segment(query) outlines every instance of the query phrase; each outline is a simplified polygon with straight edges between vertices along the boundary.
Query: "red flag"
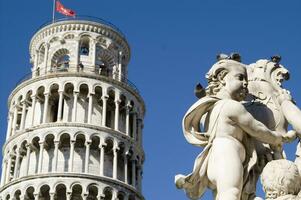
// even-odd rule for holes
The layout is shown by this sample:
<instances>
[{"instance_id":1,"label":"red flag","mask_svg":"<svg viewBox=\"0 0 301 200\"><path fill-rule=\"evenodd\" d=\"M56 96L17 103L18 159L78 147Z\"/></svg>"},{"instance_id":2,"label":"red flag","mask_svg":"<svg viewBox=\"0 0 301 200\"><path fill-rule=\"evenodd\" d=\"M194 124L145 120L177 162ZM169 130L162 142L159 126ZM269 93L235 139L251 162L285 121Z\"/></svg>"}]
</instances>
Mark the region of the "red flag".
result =
<instances>
[{"instance_id":1,"label":"red flag","mask_svg":"<svg viewBox=\"0 0 301 200\"><path fill-rule=\"evenodd\" d=\"M56 0L56 11L64 15L69 16L75 17L75 12L72 10L64 7L59 0Z\"/></svg>"}]
</instances>

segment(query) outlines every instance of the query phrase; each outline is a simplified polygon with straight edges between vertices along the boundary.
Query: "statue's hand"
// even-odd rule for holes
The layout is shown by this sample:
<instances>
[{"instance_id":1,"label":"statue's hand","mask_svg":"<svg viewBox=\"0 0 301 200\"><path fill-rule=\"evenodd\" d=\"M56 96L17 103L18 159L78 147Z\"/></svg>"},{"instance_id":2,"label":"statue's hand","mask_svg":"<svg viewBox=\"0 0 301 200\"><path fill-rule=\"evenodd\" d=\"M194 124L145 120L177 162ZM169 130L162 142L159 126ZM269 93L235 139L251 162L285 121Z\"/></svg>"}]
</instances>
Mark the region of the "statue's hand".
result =
<instances>
[{"instance_id":1,"label":"statue's hand","mask_svg":"<svg viewBox=\"0 0 301 200\"><path fill-rule=\"evenodd\" d=\"M297 132L295 130L291 130L289 131L285 134L282 136L282 141L285 143L289 143L295 140L297 136Z\"/></svg>"},{"instance_id":2,"label":"statue's hand","mask_svg":"<svg viewBox=\"0 0 301 200\"><path fill-rule=\"evenodd\" d=\"M274 131L273 132L276 137L274 141L269 145L276 147L274 148L278 147L282 147L283 141L283 135L281 133Z\"/></svg>"},{"instance_id":3,"label":"statue's hand","mask_svg":"<svg viewBox=\"0 0 301 200\"><path fill-rule=\"evenodd\" d=\"M289 91L284 89L280 91L277 97L277 99L280 106L282 103L282 102L287 101L292 101L292 96L291 96Z\"/></svg>"}]
</instances>

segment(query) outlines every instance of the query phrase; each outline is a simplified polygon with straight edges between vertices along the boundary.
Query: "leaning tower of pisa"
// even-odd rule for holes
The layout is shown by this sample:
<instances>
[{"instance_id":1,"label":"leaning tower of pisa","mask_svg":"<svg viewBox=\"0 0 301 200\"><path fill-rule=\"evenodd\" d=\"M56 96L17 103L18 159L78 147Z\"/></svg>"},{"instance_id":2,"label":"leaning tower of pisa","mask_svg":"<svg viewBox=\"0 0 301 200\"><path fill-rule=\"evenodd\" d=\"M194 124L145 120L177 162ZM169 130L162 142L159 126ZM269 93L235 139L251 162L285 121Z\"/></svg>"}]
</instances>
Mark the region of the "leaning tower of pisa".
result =
<instances>
[{"instance_id":1,"label":"leaning tower of pisa","mask_svg":"<svg viewBox=\"0 0 301 200\"><path fill-rule=\"evenodd\" d=\"M32 38L29 48L32 66L31 73L22 80L12 92L8 100L8 125L6 139L3 150L2 174L1 178L0 199L33 200L41 199L46 200L87 200L143 200L141 189L142 168L144 159L144 154L142 146L142 135L143 119L145 110L143 101L137 89L127 78L128 72L127 68L130 58L130 48L123 34L113 25L98 19L74 18L45 25L38 30Z\"/></svg>"}]
</instances>

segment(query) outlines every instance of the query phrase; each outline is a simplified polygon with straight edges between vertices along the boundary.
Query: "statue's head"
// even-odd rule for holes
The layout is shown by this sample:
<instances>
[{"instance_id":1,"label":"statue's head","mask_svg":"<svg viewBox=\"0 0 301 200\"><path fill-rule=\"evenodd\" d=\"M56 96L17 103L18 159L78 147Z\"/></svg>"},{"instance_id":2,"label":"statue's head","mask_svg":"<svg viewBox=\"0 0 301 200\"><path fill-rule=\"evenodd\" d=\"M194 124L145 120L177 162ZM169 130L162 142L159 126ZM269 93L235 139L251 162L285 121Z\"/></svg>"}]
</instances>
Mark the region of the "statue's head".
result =
<instances>
[{"instance_id":1,"label":"statue's head","mask_svg":"<svg viewBox=\"0 0 301 200\"><path fill-rule=\"evenodd\" d=\"M271 87L275 90L281 90L282 86L282 82L289 79L289 72L284 66L280 64L281 57L279 56L272 56L270 60L266 59L261 59L252 64L251 64L247 67L248 71L248 81L252 84L258 85L260 81L261 82L269 83Z\"/></svg>"},{"instance_id":2,"label":"statue's head","mask_svg":"<svg viewBox=\"0 0 301 200\"><path fill-rule=\"evenodd\" d=\"M263 170L262 174L261 175L261 180L263 187L264 190L266 194L266 198L267 200L271 199L275 199L281 196L290 195L297 195L298 193L301 189L301 178L296 165L292 162L291 161L282 159L283 160L275 160L268 163Z\"/></svg>"},{"instance_id":3,"label":"statue's head","mask_svg":"<svg viewBox=\"0 0 301 200\"><path fill-rule=\"evenodd\" d=\"M232 99L239 101L243 100L247 93L247 74L245 65L237 61L230 59L222 59L215 63L206 75L208 81L208 85L206 89L206 94L212 96L219 95L217 93L226 92L230 95Z\"/></svg>"}]
</instances>

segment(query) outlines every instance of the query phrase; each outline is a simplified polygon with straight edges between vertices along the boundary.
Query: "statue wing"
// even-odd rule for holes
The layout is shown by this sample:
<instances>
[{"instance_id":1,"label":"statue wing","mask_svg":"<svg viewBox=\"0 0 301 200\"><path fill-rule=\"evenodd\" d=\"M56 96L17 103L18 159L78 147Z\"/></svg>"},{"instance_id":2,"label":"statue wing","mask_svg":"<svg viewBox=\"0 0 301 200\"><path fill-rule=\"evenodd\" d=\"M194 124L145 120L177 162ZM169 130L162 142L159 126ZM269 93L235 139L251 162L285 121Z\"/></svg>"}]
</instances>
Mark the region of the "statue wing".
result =
<instances>
[{"instance_id":1,"label":"statue wing","mask_svg":"<svg viewBox=\"0 0 301 200\"><path fill-rule=\"evenodd\" d=\"M213 106L216 102L220 100L220 99L212 97L205 96L192 105L186 113L183 119L182 124L184 135L187 141L191 144L198 146L206 146L208 143L209 138L207 133L205 132L201 132L200 127L200 121L203 115L205 115Z\"/></svg>"}]
</instances>

